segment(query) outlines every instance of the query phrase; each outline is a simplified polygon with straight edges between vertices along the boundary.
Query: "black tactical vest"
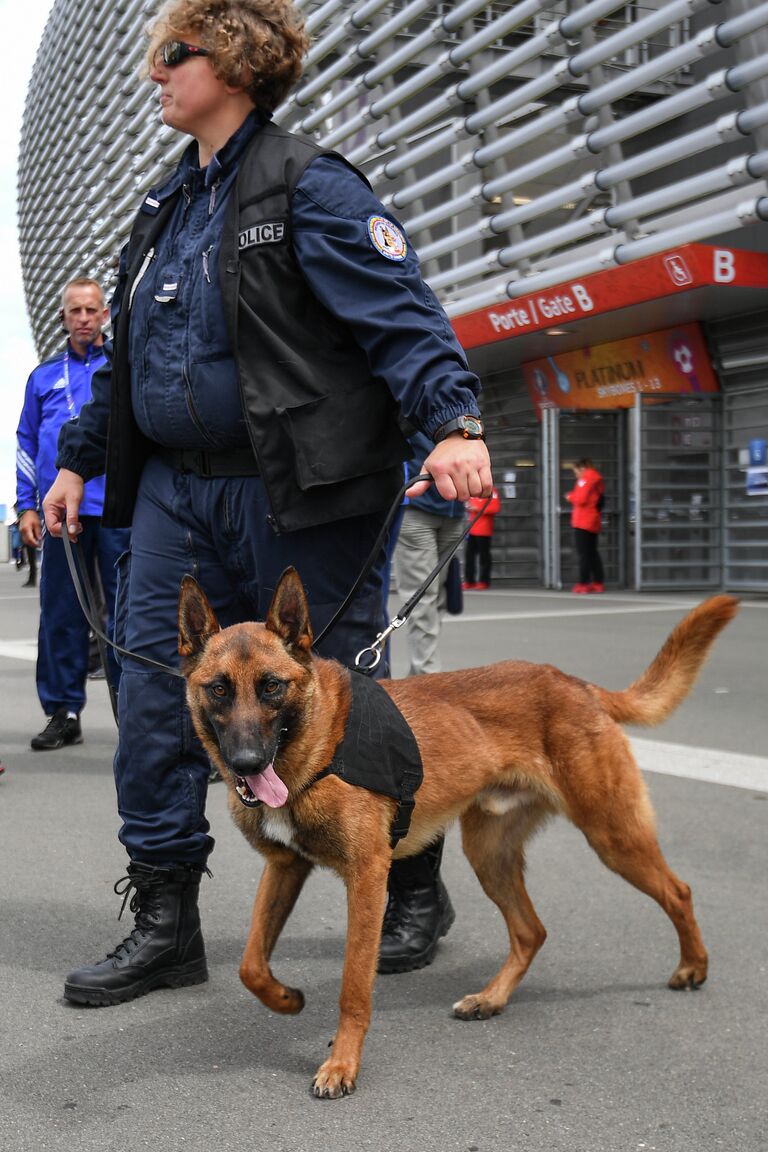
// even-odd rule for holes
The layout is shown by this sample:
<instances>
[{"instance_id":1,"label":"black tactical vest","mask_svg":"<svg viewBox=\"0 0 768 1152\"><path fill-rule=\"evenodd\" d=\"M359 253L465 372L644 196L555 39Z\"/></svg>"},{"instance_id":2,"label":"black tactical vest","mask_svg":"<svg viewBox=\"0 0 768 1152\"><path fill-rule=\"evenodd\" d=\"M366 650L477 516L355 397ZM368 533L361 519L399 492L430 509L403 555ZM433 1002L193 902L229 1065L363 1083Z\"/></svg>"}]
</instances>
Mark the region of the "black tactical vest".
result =
<instances>
[{"instance_id":1,"label":"black tactical vest","mask_svg":"<svg viewBox=\"0 0 768 1152\"><path fill-rule=\"evenodd\" d=\"M389 796L398 802L390 831L390 844L392 848L408 834L412 813L416 802L415 795L423 780L423 769L420 751L413 732L397 706L380 683L357 671L349 671L350 693L350 709L343 736L335 751L332 762L313 779L308 787L332 773L351 785Z\"/></svg>"}]
</instances>

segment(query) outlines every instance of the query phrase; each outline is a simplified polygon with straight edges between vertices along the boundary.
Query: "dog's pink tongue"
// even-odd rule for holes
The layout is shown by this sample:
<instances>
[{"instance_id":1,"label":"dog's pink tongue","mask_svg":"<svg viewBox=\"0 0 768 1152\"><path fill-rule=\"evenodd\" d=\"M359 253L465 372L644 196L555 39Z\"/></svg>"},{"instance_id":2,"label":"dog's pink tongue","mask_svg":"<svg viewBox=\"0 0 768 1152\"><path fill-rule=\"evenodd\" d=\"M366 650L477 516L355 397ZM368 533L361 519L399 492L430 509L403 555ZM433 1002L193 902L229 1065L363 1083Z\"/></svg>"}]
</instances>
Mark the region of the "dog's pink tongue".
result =
<instances>
[{"instance_id":1,"label":"dog's pink tongue","mask_svg":"<svg viewBox=\"0 0 768 1152\"><path fill-rule=\"evenodd\" d=\"M272 764L269 764L260 774L246 777L247 782L253 794L261 801L270 807L275 808L283 806L288 796L288 791L285 785L275 772Z\"/></svg>"}]
</instances>

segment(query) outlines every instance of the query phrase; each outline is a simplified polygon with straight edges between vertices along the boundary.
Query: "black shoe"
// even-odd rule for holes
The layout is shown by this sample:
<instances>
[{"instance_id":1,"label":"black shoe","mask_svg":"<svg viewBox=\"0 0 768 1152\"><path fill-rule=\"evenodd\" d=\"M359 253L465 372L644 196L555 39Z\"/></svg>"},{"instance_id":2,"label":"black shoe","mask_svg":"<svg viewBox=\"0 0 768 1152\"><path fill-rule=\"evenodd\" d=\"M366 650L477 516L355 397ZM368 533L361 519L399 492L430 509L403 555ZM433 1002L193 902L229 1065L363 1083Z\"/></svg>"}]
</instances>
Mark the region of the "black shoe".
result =
<instances>
[{"instance_id":1,"label":"black shoe","mask_svg":"<svg viewBox=\"0 0 768 1152\"><path fill-rule=\"evenodd\" d=\"M190 867L161 868L132 862L128 867L128 875L116 883L115 891L124 897L123 908L130 894L130 910L135 913L135 928L102 962L75 970L67 977L64 988L64 998L76 1003L95 1007L114 1005L139 997L159 987L180 987L207 982L208 972L197 904L201 870Z\"/></svg>"},{"instance_id":2,"label":"black shoe","mask_svg":"<svg viewBox=\"0 0 768 1152\"><path fill-rule=\"evenodd\" d=\"M36 587L36 578L30 576L22 585L22 587L32 587L32 588Z\"/></svg>"},{"instance_id":3,"label":"black shoe","mask_svg":"<svg viewBox=\"0 0 768 1152\"><path fill-rule=\"evenodd\" d=\"M81 744L83 740L79 717L68 717L66 708L60 708L50 719L44 730L31 739L31 747L35 750L55 750L69 744Z\"/></svg>"},{"instance_id":4,"label":"black shoe","mask_svg":"<svg viewBox=\"0 0 768 1152\"><path fill-rule=\"evenodd\" d=\"M378 971L384 974L405 972L421 968L431 963L436 952L440 938L446 934L454 921L456 915L442 879L438 876L426 885L417 887L404 887L390 880L388 905L385 912L379 956Z\"/></svg>"}]
</instances>

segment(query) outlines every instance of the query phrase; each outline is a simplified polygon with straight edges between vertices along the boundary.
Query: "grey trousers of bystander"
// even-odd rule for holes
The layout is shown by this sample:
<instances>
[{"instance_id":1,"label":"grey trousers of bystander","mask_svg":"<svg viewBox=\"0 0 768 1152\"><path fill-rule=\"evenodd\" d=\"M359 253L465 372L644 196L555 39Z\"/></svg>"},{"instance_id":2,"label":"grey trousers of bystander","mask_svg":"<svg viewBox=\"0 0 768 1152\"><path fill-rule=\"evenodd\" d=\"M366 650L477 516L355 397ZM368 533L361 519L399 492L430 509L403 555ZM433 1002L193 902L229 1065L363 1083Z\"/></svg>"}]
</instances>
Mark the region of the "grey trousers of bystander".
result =
<instances>
[{"instance_id":1,"label":"grey trousers of bystander","mask_svg":"<svg viewBox=\"0 0 768 1152\"><path fill-rule=\"evenodd\" d=\"M442 557L462 536L466 527L465 516L440 515L407 505L404 511L393 559L397 584L398 598L405 602L414 594ZM407 624L407 637L410 663L409 676L440 672L439 640L442 614L445 610L445 589L446 567L426 590L410 614Z\"/></svg>"}]
</instances>

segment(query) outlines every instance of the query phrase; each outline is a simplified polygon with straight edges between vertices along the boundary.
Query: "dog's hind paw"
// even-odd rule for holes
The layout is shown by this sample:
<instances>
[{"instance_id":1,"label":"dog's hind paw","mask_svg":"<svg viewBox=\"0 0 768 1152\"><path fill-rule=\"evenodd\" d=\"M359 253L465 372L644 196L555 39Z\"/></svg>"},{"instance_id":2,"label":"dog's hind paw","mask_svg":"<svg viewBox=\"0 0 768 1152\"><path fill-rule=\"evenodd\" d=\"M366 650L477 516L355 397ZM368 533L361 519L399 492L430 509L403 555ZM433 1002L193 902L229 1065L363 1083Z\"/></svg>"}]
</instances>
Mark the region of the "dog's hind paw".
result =
<instances>
[{"instance_id":1,"label":"dog's hind paw","mask_svg":"<svg viewBox=\"0 0 768 1152\"><path fill-rule=\"evenodd\" d=\"M504 1006L493 1003L487 998L479 994L474 994L465 997L453 1005L453 1012L456 1017L463 1020L480 1020L487 1019L501 1012Z\"/></svg>"}]
</instances>

